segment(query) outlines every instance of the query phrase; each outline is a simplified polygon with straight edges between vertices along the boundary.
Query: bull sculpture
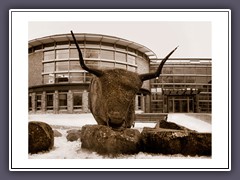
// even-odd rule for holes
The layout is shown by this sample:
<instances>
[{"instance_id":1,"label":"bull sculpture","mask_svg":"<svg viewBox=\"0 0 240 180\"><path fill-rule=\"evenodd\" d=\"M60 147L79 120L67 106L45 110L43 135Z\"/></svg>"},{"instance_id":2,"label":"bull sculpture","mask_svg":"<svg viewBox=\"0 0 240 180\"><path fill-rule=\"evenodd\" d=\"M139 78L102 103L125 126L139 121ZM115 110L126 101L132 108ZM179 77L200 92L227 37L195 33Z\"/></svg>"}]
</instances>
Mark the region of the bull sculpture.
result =
<instances>
[{"instance_id":1,"label":"bull sculpture","mask_svg":"<svg viewBox=\"0 0 240 180\"><path fill-rule=\"evenodd\" d=\"M80 64L83 69L92 74L95 75L92 79L90 86L89 99L89 107L95 119L99 125L106 125L116 129L121 128L131 128L135 120L135 107L134 109L135 101L135 96L139 91L144 81L158 77L159 77L164 64L171 55L177 48L177 47L172 51L163 59L158 68L156 72L143 74L139 74L122 69L111 69L105 70L90 68L85 65L83 57L81 51L74 35L71 30L71 33L78 51Z\"/></svg>"}]
</instances>

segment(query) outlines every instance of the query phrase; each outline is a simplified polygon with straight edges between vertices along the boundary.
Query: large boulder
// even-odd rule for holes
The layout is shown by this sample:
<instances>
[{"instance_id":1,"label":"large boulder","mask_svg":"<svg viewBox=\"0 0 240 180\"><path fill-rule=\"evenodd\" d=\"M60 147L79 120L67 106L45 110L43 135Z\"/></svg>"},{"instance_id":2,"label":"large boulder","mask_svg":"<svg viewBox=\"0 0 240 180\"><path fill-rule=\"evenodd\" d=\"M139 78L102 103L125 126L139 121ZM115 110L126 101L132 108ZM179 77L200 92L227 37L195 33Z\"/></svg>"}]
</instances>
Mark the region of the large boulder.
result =
<instances>
[{"instance_id":1,"label":"large boulder","mask_svg":"<svg viewBox=\"0 0 240 180\"><path fill-rule=\"evenodd\" d=\"M157 128L144 128L141 134L142 142L142 151L145 152L153 153L172 154L180 154L193 156L198 155L211 156L212 149L211 142L211 133L199 133L194 131L182 130L169 129Z\"/></svg>"},{"instance_id":2,"label":"large boulder","mask_svg":"<svg viewBox=\"0 0 240 180\"><path fill-rule=\"evenodd\" d=\"M141 139L141 135L139 131L134 129L130 129L114 130L110 127L102 125L87 125L82 127L81 136L82 148L97 152L97 153L102 154L116 155L121 154L134 154L139 152Z\"/></svg>"},{"instance_id":3,"label":"large boulder","mask_svg":"<svg viewBox=\"0 0 240 180\"><path fill-rule=\"evenodd\" d=\"M53 148L54 142L54 133L51 127L51 126L46 123L37 121L32 121L28 123L28 143L29 145L28 150L31 154L49 150Z\"/></svg>"}]
</instances>

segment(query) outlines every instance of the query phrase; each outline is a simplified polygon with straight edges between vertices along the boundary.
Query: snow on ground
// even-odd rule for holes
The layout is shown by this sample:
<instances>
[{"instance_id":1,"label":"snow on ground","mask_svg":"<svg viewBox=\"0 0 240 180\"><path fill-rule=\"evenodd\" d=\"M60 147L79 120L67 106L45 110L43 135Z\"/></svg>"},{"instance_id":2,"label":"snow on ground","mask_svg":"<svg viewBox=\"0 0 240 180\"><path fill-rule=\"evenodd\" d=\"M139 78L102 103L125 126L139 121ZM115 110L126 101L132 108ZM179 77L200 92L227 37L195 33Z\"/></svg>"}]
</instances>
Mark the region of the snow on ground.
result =
<instances>
[{"instance_id":1,"label":"snow on ground","mask_svg":"<svg viewBox=\"0 0 240 180\"><path fill-rule=\"evenodd\" d=\"M192 130L195 130L199 132L212 132L212 128L211 124L203 121L194 117L189 116L185 114L180 114L182 113L176 114L170 114L172 113L168 114L168 119L167 121L176 123L177 124L184 126Z\"/></svg>"},{"instance_id":2,"label":"snow on ground","mask_svg":"<svg viewBox=\"0 0 240 180\"><path fill-rule=\"evenodd\" d=\"M29 114L29 121L40 121L48 123L54 130L58 130L62 135L62 137L55 137L54 142L54 148L48 152L44 152L36 154L28 154L29 159L99 159L110 158L112 157L102 156L94 152L92 152L81 149L81 144L80 140L72 142L67 141L66 137L67 133L67 130L72 129L81 129L82 126L89 124L97 124L91 113L87 114ZM174 122L178 124L197 131L200 132L211 132L211 124L205 122L195 118L187 116L183 114L168 114L168 121ZM202 156L202 157L197 156L193 157L187 157L179 154L171 155L153 154L141 152L135 155L122 155L113 158L124 159L164 159L175 158L173 159L180 158L212 158L210 157L206 157ZM156 123L152 122L144 123L136 122L134 128L134 129L138 129L141 133L143 127L155 127Z\"/></svg>"}]
</instances>

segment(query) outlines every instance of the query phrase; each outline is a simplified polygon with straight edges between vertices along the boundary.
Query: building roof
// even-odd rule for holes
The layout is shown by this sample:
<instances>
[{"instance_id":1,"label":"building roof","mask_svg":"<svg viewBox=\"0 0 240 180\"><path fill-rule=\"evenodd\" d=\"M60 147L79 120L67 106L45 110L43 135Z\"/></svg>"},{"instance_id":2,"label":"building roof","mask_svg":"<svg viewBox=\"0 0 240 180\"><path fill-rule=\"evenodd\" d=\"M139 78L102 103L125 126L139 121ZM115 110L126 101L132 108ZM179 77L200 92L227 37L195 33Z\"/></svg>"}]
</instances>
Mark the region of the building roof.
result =
<instances>
[{"instance_id":1,"label":"building roof","mask_svg":"<svg viewBox=\"0 0 240 180\"><path fill-rule=\"evenodd\" d=\"M152 59L157 57L155 53L153 51L146 47L140 44L124 39L112 36L106 35L97 34L81 33L74 33L75 37L76 37L77 41L89 41L102 42L115 44L120 45L134 49L139 51L145 54L150 58L148 59ZM31 40L28 43L28 48L29 48L37 46L44 44L52 43L56 42L73 41L72 35L70 33L68 34L61 34L49 36L44 37Z\"/></svg>"}]
</instances>

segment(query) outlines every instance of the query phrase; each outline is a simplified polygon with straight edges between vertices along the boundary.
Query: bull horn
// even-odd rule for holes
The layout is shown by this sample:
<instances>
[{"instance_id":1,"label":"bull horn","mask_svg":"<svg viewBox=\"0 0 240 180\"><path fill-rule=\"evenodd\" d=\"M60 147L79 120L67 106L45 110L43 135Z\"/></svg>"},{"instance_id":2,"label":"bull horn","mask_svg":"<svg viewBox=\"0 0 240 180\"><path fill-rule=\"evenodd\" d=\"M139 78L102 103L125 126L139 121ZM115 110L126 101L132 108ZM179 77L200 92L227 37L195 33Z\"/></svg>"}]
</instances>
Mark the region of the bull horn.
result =
<instances>
[{"instance_id":1,"label":"bull horn","mask_svg":"<svg viewBox=\"0 0 240 180\"><path fill-rule=\"evenodd\" d=\"M87 67L84 62L84 61L80 48L74 35L72 31L71 30L71 34L74 40L74 42L76 46L78 51L80 64L82 68L83 69L87 71L92 74L97 75L95 76L99 77L104 73L100 70L96 69Z\"/></svg>"},{"instance_id":2,"label":"bull horn","mask_svg":"<svg viewBox=\"0 0 240 180\"><path fill-rule=\"evenodd\" d=\"M161 62L156 72L143 74L139 75L141 80L143 81L151 79L158 77L159 77L159 76L161 73L163 66L168 59L178 47L178 46L168 54Z\"/></svg>"}]
</instances>

